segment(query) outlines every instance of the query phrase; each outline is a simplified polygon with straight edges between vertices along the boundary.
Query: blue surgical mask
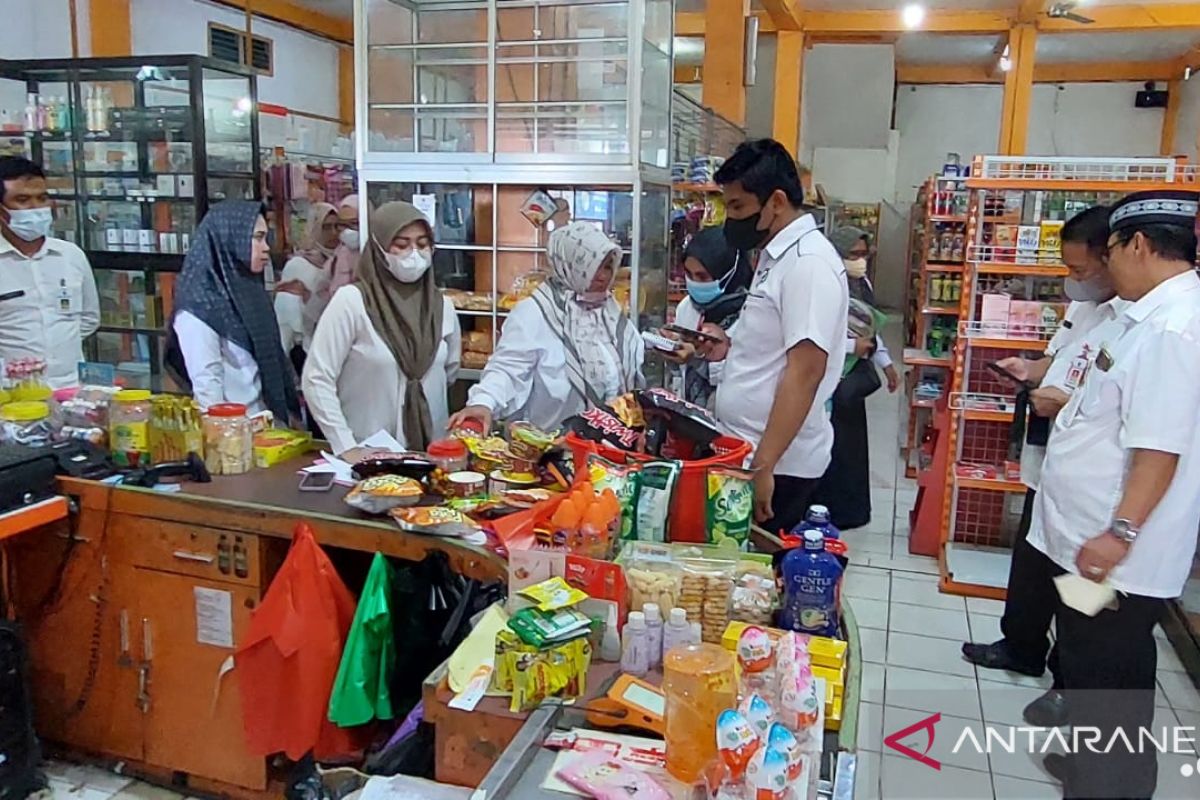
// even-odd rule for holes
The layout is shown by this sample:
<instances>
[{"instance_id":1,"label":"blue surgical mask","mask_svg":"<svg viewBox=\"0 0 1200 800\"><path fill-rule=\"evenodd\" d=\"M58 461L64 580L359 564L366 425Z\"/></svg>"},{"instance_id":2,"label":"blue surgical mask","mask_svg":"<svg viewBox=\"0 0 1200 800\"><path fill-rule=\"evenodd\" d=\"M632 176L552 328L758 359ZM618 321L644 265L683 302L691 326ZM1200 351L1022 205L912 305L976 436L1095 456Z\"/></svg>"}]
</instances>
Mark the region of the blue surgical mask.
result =
<instances>
[{"instance_id":1,"label":"blue surgical mask","mask_svg":"<svg viewBox=\"0 0 1200 800\"><path fill-rule=\"evenodd\" d=\"M700 306L704 306L711 303L721 296L722 292L721 282L717 281L706 281L708 282L696 281L688 277L685 279L687 292L693 301Z\"/></svg>"}]
</instances>

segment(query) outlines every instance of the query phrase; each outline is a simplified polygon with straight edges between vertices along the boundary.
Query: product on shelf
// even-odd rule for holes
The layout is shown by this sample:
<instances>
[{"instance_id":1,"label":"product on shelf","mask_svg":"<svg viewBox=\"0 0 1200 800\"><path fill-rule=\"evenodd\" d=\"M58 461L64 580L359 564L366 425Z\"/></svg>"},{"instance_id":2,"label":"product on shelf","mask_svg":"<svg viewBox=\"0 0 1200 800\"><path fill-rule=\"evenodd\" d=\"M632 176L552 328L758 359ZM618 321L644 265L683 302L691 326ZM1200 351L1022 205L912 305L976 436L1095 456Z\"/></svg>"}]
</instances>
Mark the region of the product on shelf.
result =
<instances>
[{"instance_id":1,"label":"product on shelf","mask_svg":"<svg viewBox=\"0 0 1200 800\"><path fill-rule=\"evenodd\" d=\"M245 405L233 403L213 405L206 412L203 421L206 466L213 475L236 475L248 472L253 464L253 433L250 419L246 416L247 410Z\"/></svg>"}]
</instances>

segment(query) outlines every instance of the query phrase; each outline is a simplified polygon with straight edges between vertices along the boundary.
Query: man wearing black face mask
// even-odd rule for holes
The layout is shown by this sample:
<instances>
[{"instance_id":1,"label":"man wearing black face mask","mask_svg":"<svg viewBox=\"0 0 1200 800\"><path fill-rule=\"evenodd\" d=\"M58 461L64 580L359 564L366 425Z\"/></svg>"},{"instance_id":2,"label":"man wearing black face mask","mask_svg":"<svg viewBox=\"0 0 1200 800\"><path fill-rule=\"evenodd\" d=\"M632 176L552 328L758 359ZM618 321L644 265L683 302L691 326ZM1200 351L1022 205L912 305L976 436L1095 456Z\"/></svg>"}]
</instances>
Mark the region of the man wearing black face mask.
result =
<instances>
[{"instance_id":1,"label":"man wearing black face mask","mask_svg":"<svg viewBox=\"0 0 1200 800\"><path fill-rule=\"evenodd\" d=\"M714 176L724 195L727 216L724 229L727 242L739 251L759 250L756 272L733 339L707 349L706 358L725 361L724 378L717 391L716 413L723 426L755 447L755 517L768 531L789 530L802 519L817 483L829 465L833 436L828 404L837 385L845 358L848 293L846 272L839 254L818 228L812 216L802 211L803 193L795 161L778 141L763 139L742 143ZM705 330L725 338L714 325Z\"/></svg>"}]
</instances>

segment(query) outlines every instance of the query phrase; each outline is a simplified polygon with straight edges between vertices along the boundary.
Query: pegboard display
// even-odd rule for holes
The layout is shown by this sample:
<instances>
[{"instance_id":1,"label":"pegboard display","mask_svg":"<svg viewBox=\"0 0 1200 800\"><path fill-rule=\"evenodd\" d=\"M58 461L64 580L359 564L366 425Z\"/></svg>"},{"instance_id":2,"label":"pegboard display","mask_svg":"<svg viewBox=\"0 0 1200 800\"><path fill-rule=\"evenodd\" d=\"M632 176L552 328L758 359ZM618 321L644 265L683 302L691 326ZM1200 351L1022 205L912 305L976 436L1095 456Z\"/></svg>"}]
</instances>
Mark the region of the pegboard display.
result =
<instances>
[{"instance_id":1,"label":"pegboard display","mask_svg":"<svg viewBox=\"0 0 1200 800\"><path fill-rule=\"evenodd\" d=\"M1012 547L1017 533L1023 504L1023 496L1016 494L973 488L960 488L956 491L954 514L953 540L956 544L992 547Z\"/></svg>"}]
</instances>

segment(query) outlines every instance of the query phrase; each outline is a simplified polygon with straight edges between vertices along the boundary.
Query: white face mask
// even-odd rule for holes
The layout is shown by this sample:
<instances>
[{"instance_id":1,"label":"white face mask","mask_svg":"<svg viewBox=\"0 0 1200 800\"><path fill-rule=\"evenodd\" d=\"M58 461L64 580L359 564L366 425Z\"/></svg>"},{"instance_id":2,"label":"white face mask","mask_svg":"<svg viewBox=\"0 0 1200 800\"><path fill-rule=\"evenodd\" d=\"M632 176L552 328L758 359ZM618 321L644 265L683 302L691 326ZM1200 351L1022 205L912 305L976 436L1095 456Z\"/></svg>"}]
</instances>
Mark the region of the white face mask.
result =
<instances>
[{"instance_id":1,"label":"white face mask","mask_svg":"<svg viewBox=\"0 0 1200 800\"><path fill-rule=\"evenodd\" d=\"M414 283L422 277L431 265L432 255L430 251L414 249L403 255L399 255L389 252L385 253L390 273L400 281L404 283Z\"/></svg>"},{"instance_id":2,"label":"white face mask","mask_svg":"<svg viewBox=\"0 0 1200 800\"><path fill-rule=\"evenodd\" d=\"M48 235L53 222L53 213L50 207L30 209L6 209L9 216L7 227L17 236L26 242L33 242Z\"/></svg>"},{"instance_id":3,"label":"white face mask","mask_svg":"<svg viewBox=\"0 0 1200 800\"><path fill-rule=\"evenodd\" d=\"M339 237L340 242L349 249L356 251L360 250L360 233L357 229L347 228L340 232Z\"/></svg>"},{"instance_id":4,"label":"white face mask","mask_svg":"<svg viewBox=\"0 0 1200 800\"><path fill-rule=\"evenodd\" d=\"M858 258L856 259L844 259L844 263L848 276L853 279L861 279L867 274L868 261L864 258Z\"/></svg>"}]
</instances>

